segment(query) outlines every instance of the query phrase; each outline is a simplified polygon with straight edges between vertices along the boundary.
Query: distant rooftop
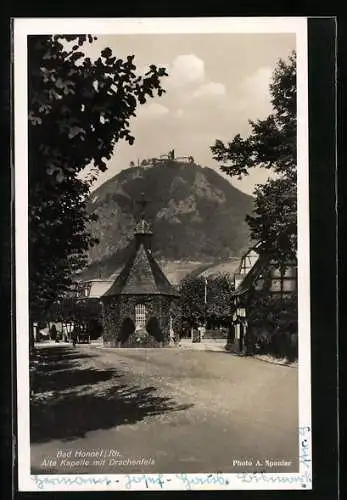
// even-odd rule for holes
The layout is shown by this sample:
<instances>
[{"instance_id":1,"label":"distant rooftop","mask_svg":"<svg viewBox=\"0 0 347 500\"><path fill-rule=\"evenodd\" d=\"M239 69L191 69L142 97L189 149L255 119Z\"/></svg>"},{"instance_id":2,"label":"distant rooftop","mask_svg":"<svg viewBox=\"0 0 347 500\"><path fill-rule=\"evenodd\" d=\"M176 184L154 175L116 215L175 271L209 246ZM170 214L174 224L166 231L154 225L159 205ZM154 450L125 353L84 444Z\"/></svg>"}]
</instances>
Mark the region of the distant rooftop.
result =
<instances>
[{"instance_id":1,"label":"distant rooftop","mask_svg":"<svg viewBox=\"0 0 347 500\"><path fill-rule=\"evenodd\" d=\"M111 286L113 282L112 280L93 279L95 280L89 280L84 282L84 286L79 297L82 298L99 298L104 295Z\"/></svg>"}]
</instances>

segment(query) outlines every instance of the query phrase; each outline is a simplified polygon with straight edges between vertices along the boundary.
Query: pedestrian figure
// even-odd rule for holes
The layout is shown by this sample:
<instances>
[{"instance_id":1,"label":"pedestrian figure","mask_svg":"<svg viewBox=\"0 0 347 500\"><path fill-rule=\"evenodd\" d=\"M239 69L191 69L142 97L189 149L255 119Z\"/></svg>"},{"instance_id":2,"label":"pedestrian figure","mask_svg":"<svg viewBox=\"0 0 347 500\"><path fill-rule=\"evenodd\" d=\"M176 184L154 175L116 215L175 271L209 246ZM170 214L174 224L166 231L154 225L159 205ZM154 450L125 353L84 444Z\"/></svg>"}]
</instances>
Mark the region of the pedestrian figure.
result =
<instances>
[{"instance_id":1,"label":"pedestrian figure","mask_svg":"<svg viewBox=\"0 0 347 500\"><path fill-rule=\"evenodd\" d=\"M57 331L56 326L54 323L51 328L49 334L50 332L50 336L51 340L53 340L57 342Z\"/></svg>"},{"instance_id":2,"label":"pedestrian figure","mask_svg":"<svg viewBox=\"0 0 347 500\"><path fill-rule=\"evenodd\" d=\"M72 332L71 335L71 336L73 347L76 347L77 340L78 336L77 327L74 327Z\"/></svg>"}]
</instances>

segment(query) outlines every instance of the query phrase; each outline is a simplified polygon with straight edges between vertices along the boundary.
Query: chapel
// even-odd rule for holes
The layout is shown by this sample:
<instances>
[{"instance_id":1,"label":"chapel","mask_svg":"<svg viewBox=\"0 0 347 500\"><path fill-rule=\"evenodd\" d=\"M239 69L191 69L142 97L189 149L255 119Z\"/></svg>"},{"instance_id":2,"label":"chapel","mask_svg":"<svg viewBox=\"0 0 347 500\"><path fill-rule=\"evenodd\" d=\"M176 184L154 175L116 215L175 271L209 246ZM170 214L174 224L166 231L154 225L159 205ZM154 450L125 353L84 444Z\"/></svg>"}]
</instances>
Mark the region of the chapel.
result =
<instances>
[{"instance_id":1,"label":"chapel","mask_svg":"<svg viewBox=\"0 0 347 500\"><path fill-rule=\"evenodd\" d=\"M152 254L152 238L153 234L151 224L146 220L144 208L147 202L142 194L142 211L135 228L133 240L130 246L128 258L124 266L110 287L101 297L103 309L103 339L104 345L115 347L164 347L170 344L170 329L172 333L172 323L170 311L173 300L178 297L178 293L168 280Z\"/></svg>"}]
</instances>

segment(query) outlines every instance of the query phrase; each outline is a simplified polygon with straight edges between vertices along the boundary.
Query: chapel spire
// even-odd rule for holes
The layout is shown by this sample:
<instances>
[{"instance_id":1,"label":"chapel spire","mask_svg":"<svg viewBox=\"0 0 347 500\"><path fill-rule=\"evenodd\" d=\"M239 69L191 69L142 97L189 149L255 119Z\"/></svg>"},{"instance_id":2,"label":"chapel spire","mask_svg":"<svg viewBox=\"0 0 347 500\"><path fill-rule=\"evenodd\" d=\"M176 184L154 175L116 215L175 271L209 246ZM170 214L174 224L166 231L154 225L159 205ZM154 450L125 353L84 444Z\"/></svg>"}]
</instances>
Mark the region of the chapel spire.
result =
<instances>
[{"instance_id":1,"label":"chapel spire","mask_svg":"<svg viewBox=\"0 0 347 500\"><path fill-rule=\"evenodd\" d=\"M136 201L140 206L140 213L136 224L134 233L138 244L144 243L146 247L150 247L150 238L153 234L152 229L150 223L146 219L146 207L149 202L145 197L144 193L142 193L140 199Z\"/></svg>"}]
</instances>

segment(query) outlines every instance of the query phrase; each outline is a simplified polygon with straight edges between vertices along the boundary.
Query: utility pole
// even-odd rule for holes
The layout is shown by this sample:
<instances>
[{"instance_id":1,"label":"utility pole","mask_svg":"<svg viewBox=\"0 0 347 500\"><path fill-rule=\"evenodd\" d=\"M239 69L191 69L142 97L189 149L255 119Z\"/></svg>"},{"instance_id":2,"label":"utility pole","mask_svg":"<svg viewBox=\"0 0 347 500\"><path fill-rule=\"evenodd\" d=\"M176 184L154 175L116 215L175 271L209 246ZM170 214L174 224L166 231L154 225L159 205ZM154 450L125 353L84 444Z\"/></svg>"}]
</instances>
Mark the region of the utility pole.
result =
<instances>
[{"instance_id":1,"label":"utility pole","mask_svg":"<svg viewBox=\"0 0 347 500\"><path fill-rule=\"evenodd\" d=\"M206 332L207 322L207 289L208 281L206 276L204 276L204 324L200 330L200 341L201 341Z\"/></svg>"},{"instance_id":2,"label":"utility pole","mask_svg":"<svg viewBox=\"0 0 347 500\"><path fill-rule=\"evenodd\" d=\"M204 300L205 306L206 308L207 302L207 278L205 275L204 280L205 284L204 291Z\"/></svg>"}]
</instances>

